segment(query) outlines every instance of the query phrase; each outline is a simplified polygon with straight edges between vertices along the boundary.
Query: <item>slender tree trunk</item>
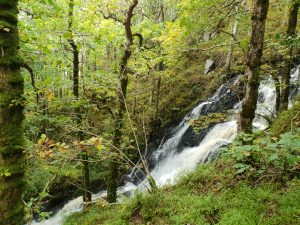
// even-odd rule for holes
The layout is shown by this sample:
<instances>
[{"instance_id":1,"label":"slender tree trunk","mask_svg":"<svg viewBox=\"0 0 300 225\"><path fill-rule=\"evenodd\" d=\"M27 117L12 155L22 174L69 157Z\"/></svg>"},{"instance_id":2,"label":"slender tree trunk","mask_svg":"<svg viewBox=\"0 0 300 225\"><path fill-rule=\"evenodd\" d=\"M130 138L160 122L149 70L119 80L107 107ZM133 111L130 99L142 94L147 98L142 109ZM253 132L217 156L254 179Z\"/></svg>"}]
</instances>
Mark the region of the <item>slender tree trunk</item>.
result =
<instances>
[{"instance_id":1,"label":"slender tree trunk","mask_svg":"<svg viewBox=\"0 0 300 225\"><path fill-rule=\"evenodd\" d=\"M18 0L2 0L0 3L0 225L11 225L24 224L23 215L24 217L24 208L22 199L24 167L23 160L23 148L24 144L23 129L23 107L24 101L22 97L24 92L24 82L20 72L21 60L18 54L19 49L18 22Z\"/></svg>"},{"instance_id":2,"label":"slender tree trunk","mask_svg":"<svg viewBox=\"0 0 300 225\"><path fill-rule=\"evenodd\" d=\"M233 57L234 43L234 38L232 38L228 52L225 66L225 71L228 72L231 70L232 61ZM237 32L238 20L237 20L234 25L232 31L232 35L234 35L235 36Z\"/></svg>"},{"instance_id":3,"label":"slender tree trunk","mask_svg":"<svg viewBox=\"0 0 300 225\"><path fill-rule=\"evenodd\" d=\"M134 116L136 114L137 104L137 97L135 96L133 100L132 113Z\"/></svg>"},{"instance_id":4,"label":"slender tree trunk","mask_svg":"<svg viewBox=\"0 0 300 225\"><path fill-rule=\"evenodd\" d=\"M233 56L234 47L235 41L235 37L238 31L238 26L240 18L240 16L237 16L236 20L232 28L232 36L230 46L229 48L227 57L225 67L225 71L229 72L231 69L232 62ZM240 5L239 3L237 7L236 5L236 10L238 13Z\"/></svg>"},{"instance_id":5,"label":"slender tree trunk","mask_svg":"<svg viewBox=\"0 0 300 225\"><path fill-rule=\"evenodd\" d=\"M280 111L279 110L280 104L281 94L280 85L280 81L278 77L278 74L276 74L272 76L275 83L276 100L275 109L276 107L276 112Z\"/></svg>"},{"instance_id":6,"label":"slender tree trunk","mask_svg":"<svg viewBox=\"0 0 300 225\"><path fill-rule=\"evenodd\" d=\"M78 77L81 77L82 89L84 92L85 90L85 84L84 69L86 61L86 51L82 51L80 59L81 63L80 61L80 76Z\"/></svg>"},{"instance_id":7,"label":"slender tree trunk","mask_svg":"<svg viewBox=\"0 0 300 225\"><path fill-rule=\"evenodd\" d=\"M118 112L116 116L116 122L114 131L113 144L116 149L120 149L121 143L124 114L126 111L126 101L128 80L127 67L128 62L132 54L133 36L131 26L131 21L133 16L134 16L133 12L138 3L138 0L133 0L129 7L124 25L127 42L125 46L125 50L122 57L120 66L119 77L119 89L117 93L119 105L118 106ZM111 163L110 161L109 175L107 183L107 200L111 203L116 201L117 197L117 192L119 172L119 164L117 159L112 159Z\"/></svg>"},{"instance_id":8,"label":"slender tree trunk","mask_svg":"<svg viewBox=\"0 0 300 225\"><path fill-rule=\"evenodd\" d=\"M151 86L151 90L149 102L149 105L152 105L153 101L154 103L155 91L156 80L154 77L152 80Z\"/></svg>"},{"instance_id":9,"label":"slender tree trunk","mask_svg":"<svg viewBox=\"0 0 300 225\"><path fill-rule=\"evenodd\" d=\"M155 115L156 119L158 119L159 113L159 105L160 97L161 81L161 76L159 76L157 80L157 84L156 97L156 101L155 110L156 108ZM164 65L163 61L161 61L158 66L158 69L161 73L164 69Z\"/></svg>"},{"instance_id":10,"label":"slender tree trunk","mask_svg":"<svg viewBox=\"0 0 300 225\"><path fill-rule=\"evenodd\" d=\"M284 63L282 71L282 84L281 97L280 102L279 111L282 111L288 109L289 98L290 88L290 72L291 70L293 65L291 59L292 61L293 53L293 48L289 46L288 54L286 58L284 59ZM289 15L287 34L288 37L292 37L295 35L296 31L297 22L299 5L300 5L299 1L293 0L293 2L290 8Z\"/></svg>"},{"instance_id":11,"label":"slender tree trunk","mask_svg":"<svg viewBox=\"0 0 300 225\"><path fill-rule=\"evenodd\" d=\"M265 27L269 5L269 0L254 0L254 9L252 19L252 31L246 66L245 74L247 78L246 93L245 98L242 104L242 108L241 112L239 116L238 127L239 132L245 132L249 133L252 132L252 123L255 117L255 112L257 103L258 95L258 90L260 82L260 67L263 50Z\"/></svg>"},{"instance_id":12,"label":"slender tree trunk","mask_svg":"<svg viewBox=\"0 0 300 225\"><path fill-rule=\"evenodd\" d=\"M157 87L156 100L155 113L155 117L158 118L159 114L159 106L160 94L161 82L161 78L160 76L157 80Z\"/></svg>"},{"instance_id":13,"label":"slender tree trunk","mask_svg":"<svg viewBox=\"0 0 300 225\"><path fill-rule=\"evenodd\" d=\"M69 35L71 36L68 41L72 49L73 57L73 94L76 99L79 100L79 63L80 65L79 58L79 52L78 47L75 42L74 40L73 33L73 20L74 4L74 0L70 0L69 5L69 25L68 23ZM90 172L88 158L88 154L86 150L82 149L81 155L82 163L82 172L83 194L83 201L86 203L91 201L91 195L90 176ZM77 125L79 129L81 124L82 118L81 112L79 107L78 106L75 110L76 118ZM83 135L82 131L78 131L78 138L81 142L83 139Z\"/></svg>"}]
</instances>

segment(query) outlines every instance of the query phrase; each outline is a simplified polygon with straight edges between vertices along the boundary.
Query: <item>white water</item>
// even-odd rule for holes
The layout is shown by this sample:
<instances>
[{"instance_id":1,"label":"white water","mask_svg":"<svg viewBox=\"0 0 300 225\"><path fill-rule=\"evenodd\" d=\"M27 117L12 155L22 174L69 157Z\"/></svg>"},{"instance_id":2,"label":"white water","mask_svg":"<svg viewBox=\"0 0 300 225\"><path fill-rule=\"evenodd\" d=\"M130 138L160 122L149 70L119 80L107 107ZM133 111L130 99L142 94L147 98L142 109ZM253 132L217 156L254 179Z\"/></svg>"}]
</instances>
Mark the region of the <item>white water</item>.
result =
<instances>
[{"instance_id":1,"label":"white water","mask_svg":"<svg viewBox=\"0 0 300 225\"><path fill-rule=\"evenodd\" d=\"M232 142L237 133L237 127L235 118L239 109L239 103L234 108L235 112L236 112L231 121L225 123L221 123L214 126L197 147L189 148L184 149L181 153L177 153L176 149L183 135L189 126L187 122L188 120L199 117L204 106L210 105L211 103L220 99L220 95L222 87L220 87L213 97L206 102L200 104L193 109L191 113L187 115L175 129L173 136L166 141L158 150L153 153L155 158L160 161L158 163L151 173L159 187L168 184L172 184L177 181L180 176L195 169L197 165L207 159L210 154L217 153L219 148ZM276 97L274 83L271 79L262 81L259 90L259 94L261 97L258 102L256 113L258 114L253 123L254 127L258 129L264 129L268 126L267 121L261 116L272 116L276 114L275 105L275 101ZM38 225L61 225L64 217L72 213L81 211L83 207L82 197L79 197L69 202L53 216L44 221L38 222L35 221L31 224ZM129 182L125 185L119 188L118 191L121 194L131 195L134 190L138 190L143 191L147 185L148 185L146 180L137 186ZM299 67L293 71L291 82L294 83L298 81ZM107 193L104 191L92 196L94 200L99 199ZM296 92L300 93L300 88L297 88Z\"/></svg>"},{"instance_id":2,"label":"white water","mask_svg":"<svg viewBox=\"0 0 300 225\"><path fill-rule=\"evenodd\" d=\"M226 145L233 140L236 133L236 121L231 121L229 122L216 125L209 133L208 133L199 146L185 149L185 150L178 154L171 154L158 164L151 173L153 177L156 181L158 186L161 186L167 184L172 184L183 174L190 171L194 170L198 163L206 159L210 153L216 150L220 147Z\"/></svg>"}]
</instances>

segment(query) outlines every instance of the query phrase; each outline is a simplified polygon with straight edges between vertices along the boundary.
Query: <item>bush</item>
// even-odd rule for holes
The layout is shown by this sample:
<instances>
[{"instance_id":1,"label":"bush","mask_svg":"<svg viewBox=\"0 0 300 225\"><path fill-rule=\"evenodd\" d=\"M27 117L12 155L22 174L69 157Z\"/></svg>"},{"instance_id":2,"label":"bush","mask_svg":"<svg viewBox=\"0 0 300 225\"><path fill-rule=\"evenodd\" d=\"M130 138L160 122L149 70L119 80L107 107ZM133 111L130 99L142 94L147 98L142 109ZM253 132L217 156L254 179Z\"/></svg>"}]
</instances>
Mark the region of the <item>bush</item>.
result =
<instances>
[{"instance_id":1,"label":"bush","mask_svg":"<svg viewBox=\"0 0 300 225\"><path fill-rule=\"evenodd\" d=\"M239 174L247 173L248 177L256 179L271 179L274 181L283 180L287 178L288 180L295 176L299 176L300 166L300 129L298 129L294 132L290 132L283 134L278 138L272 134L266 135L266 132L257 132L253 134L240 134L232 145L226 149L224 155L231 160L233 159L235 163L236 173ZM243 143L252 143L250 144L245 144Z\"/></svg>"}]
</instances>

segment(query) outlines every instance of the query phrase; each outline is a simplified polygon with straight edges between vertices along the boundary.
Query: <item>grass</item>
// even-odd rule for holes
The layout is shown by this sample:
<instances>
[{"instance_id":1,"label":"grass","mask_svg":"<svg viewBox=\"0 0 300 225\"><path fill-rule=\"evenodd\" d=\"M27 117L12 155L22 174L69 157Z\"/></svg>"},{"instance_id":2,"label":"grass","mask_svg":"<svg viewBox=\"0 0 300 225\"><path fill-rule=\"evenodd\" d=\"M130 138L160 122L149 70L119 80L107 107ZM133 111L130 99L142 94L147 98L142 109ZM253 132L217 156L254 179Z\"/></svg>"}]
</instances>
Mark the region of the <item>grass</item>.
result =
<instances>
[{"instance_id":1,"label":"grass","mask_svg":"<svg viewBox=\"0 0 300 225\"><path fill-rule=\"evenodd\" d=\"M211 164L199 166L195 172L185 176L174 186L161 189L155 193L151 194L137 194L133 199L129 199L121 204L111 206L99 203L90 207L81 213L76 213L68 217L65 221L64 225L73 225L77 224L86 225L106 224L111 225L137 224L154 225L181 225L185 224L196 225L216 224L225 225L255 225L259 224L264 225L285 225L300 224L300 180L295 178L285 183L266 181L260 183L256 183L240 176L235 175L235 171L226 161L220 160L218 162Z\"/></svg>"}]
</instances>

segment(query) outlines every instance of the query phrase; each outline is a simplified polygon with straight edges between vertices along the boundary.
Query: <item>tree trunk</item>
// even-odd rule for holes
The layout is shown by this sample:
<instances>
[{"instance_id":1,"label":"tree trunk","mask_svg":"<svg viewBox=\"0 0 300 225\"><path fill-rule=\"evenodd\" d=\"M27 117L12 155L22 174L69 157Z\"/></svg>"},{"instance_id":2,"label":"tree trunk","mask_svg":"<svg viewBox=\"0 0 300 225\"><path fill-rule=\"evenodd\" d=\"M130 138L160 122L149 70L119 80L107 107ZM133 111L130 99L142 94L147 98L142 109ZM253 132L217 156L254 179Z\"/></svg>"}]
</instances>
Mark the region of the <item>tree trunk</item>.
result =
<instances>
[{"instance_id":1,"label":"tree trunk","mask_svg":"<svg viewBox=\"0 0 300 225\"><path fill-rule=\"evenodd\" d=\"M246 93L245 98L242 104L242 108L241 112L239 116L238 127L239 132L244 132L248 133L252 132L252 123L255 117L255 112L257 103L258 95L258 90L260 82L260 77L259 79L261 61L263 50L265 26L269 5L269 0L254 0L254 9L252 19L252 31L246 66L245 74L247 78Z\"/></svg>"},{"instance_id":2,"label":"tree trunk","mask_svg":"<svg viewBox=\"0 0 300 225\"><path fill-rule=\"evenodd\" d=\"M155 91L156 80L154 77L152 80L151 86L151 90L149 102L149 105L152 105L153 101L154 103Z\"/></svg>"},{"instance_id":3,"label":"tree trunk","mask_svg":"<svg viewBox=\"0 0 300 225\"><path fill-rule=\"evenodd\" d=\"M125 46L125 50L122 57L120 66L119 75L119 87L117 95L118 97L118 112L116 118L113 141L114 148L114 152L120 149L121 143L124 114L126 111L126 100L128 80L127 68L128 60L130 59L132 52L131 48L133 44L133 36L131 28L131 21L133 16L134 16L133 12L138 3L138 0L133 0L129 7L124 25L127 42ZM111 203L116 201L117 197L117 192L119 172L119 164L117 159L112 159L109 166L110 166L109 170L109 175L107 183L107 200Z\"/></svg>"},{"instance_id":4,"label":"tree trunk","mask_svg":"<svg viewBox=\"0 0 300 225\"><path fill-rule=\"evenodd\" d=\"M157 89L156 98L155 115L156 119L158 119L159 113L159 108L160 92L161 82L161 78L160 76L157 80Z\"/></svg>"},{"instance_id":5,"label":"tree trunk","mask_svg":"<svg viewBox=\"0 0 300 225\"><path fill-rule=\"evenodd\" d=\"M227 56L225 67L225 71L228 72L231 70L232 61L233 57L234 45L235 44L234 41L235 41L233 37L231 40L231 41ZM237 19L232 29L232 35L235 36L237 32L238 22L238 21Z\"/></svg>"},{"instance_id":6,"label":"tree trunk","mask_svg":"<svg viewBox=\"0 0 300 225\"><path fill-rule=\"evenodd\" d=\"M133 100L132 113L132 115L135 115L136 114L137 106L137 97L135 96Z\"/></svg>"},{"instance_id":7,"label":"tree trunk","mask_svg":"<svg viewBox=\"0 0 300 225\"><path fill-rule=\"evenodd\" d=\"M272 76L275 83L276 100L275 109L276 107L276 112L280 111L279 110L280 104L281 94L280 85L280 81L277 74L276 74Z\"/></svg>"},{"instance_id":8,"label":"tree trunk","mask_svg":"<svg viewBox=\"0 0 300 225\"><path fill-rule=\"evenodd\" d=\"M0 3L0 86L0 225L9 225L24 224L23 215L24 217L24 208L22 198L24 169L23 158L24 143L23 130L23 104L24 82L20 72L20 67L22 63L18 53L19 47L18 24L18 0L2 0Z\"/></svg>"},{"instance_id":9,"label":"tree trunk","mask_svg":"<svg viewBox=\"0 0 300 225\"><path fill-rule=\"evenodd\" d=\"M156 99L156 104L155 108L156 106L155 110L156 108L155 114L155 118L158 119L159 113L159 104L160 96L161 80L161 76L159 76L157 80L157 84ZM164 65L163 61L161 61L158 66L158 69L161 73L164 69Z\"/></svg>"},{"instance_id":10,"label":"tree trunk","mask_svg":"<svg viewBox=\"0 0 300 225\"><path fill-rule=\"evenodd\" d=\"M284 63L282 71L282 83L281 87L282 87L281 93L281 97L280 102L279 111L287 110L288 108L289 99L290 87L290 75L293 64L292 63L293 52L293 48L289 46L288 54L284 61ZM297 22L299 5L300 5L299 1L293 0L293 2L290 8L289 15L287 34L288 37L292 37L295 35L296 31Z\"/></svg>"},{"instance_id":11,"label":"tree trunk","mask_svg":"<svg viewBox=\"0 0 300 225\"><path fill-rule=\"evenodd\" d=\"M73 33L73 20L74 4L74 0L70 0L69 5L69 21L68 28L70 37L68 41L72 49L73 57L73 94L76 99L79 100L79 52L78 47L75 42L74 40ZM86 150L82 149L81 155L82 163L82 173L83 195L83 199L84 203L90 202L91 200L91 194L90 175L88 158L88 154ZM77 126L79 130L80 128L82 117L81 112L79 107L78 106L75 110ZM82 131L78 131L78 138L81 142L83 139L83 135Z\"/></svg>"},{"instance_id":12,"label":"tree trunk","mask_svg":"<svg viewBox=\"0 0 300 225\"><path fill-rule=\"evenodd\" d=\"M232 69L231 68L233 58L233 54L235 42L235 38L238 31L238 25L240 20L240 16L238 15L234 24L232 28L232 36L228 53L225 66L225 71L228 72ZM240 11L239 10L240 5L239 3L236 7L236 12Z\"/></svg>"}]
</instances>

